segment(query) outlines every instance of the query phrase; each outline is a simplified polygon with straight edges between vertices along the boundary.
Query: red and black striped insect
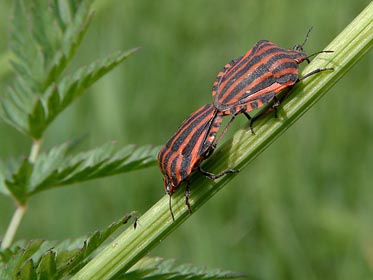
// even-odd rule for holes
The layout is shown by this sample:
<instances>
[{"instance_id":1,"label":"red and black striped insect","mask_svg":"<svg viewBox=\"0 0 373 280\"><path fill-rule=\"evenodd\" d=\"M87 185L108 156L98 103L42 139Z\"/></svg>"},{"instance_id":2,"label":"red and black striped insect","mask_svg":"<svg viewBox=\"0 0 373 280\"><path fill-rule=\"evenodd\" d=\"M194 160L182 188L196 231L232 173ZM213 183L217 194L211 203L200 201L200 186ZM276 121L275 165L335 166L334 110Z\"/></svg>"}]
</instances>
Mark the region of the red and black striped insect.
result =
<instances>
[{"instance_id":1,"label":"red and black striped insect","mask_svg":"<svg viewBox=\"0 0 373 280\"><path fill-rule=\"evenodd\" d=\"M197 170L207 177L214 180L228 173L233 173L238 171L229 169L222 172L216 175L206 171L200 167L200 163L205 159L212 154L216 146L216 136L221 126L223 115L215 109L211 103L203 106L189 116L181 125L176 132L168 141L158 154L158 161L161 171L164 175L164 185L166 193L170 196L170 209L173 220L174 218L171 207L171 196L180 185L181 183L186 182L186 190L185 194L186 204L191 213L191 208L188 201L190 194L189 184L188 180L193 171ZM225 133L226 129L222 132ZM229 122L227 126L231 123Z\"/></svg>"},{"instance_id":2,"label":"red and black striped insect","mask_svg":"<svg viewBox=\"0 0 373 280\"><path fill-rule=\"evenodd\" d=\"M269 103L275 101L272 107L275 111L275 117L281 100L277 96L285 90L289 90L298 82L314 74L327 70L333 70L333 68L325 68L317 69L300 78L299 75L299 64L305 61L309 62L309 58L317 54L330 51L321 51L308 56L303 50L303 46L307 40L311 28L307 34L306 38L302 45L297 45L291 50L286 50L266 40L261 40L243 56L235 59L225 65L223 69L218 74L212 89L213 103L216 109L226 115L230 114L235 116L240 113L244 113L247 118L251 121L250 126L252 130L253 119L248 113ZM286 92L283 99L287 94Z\"/></svg>"}]
</instances>

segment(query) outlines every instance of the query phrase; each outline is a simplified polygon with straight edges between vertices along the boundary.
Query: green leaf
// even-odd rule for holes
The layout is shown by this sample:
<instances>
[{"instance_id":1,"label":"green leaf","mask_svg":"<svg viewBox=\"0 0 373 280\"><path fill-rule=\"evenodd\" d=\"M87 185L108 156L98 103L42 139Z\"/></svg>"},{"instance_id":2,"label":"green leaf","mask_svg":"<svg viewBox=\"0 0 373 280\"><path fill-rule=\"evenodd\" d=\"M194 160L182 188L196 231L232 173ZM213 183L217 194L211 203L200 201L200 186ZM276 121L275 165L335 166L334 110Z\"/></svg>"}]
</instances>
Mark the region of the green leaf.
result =
<instances>
[{"instance_id":1,"label":"green leaf","mask_svg":"<svg viewBox=\"0 0 373 280\"><path fill-rule=\"evenodd\" d=\"M15 88L22 88L21 84L22 82L17 79L12 87L5 93L4 97L0 99L0 116L7 124L11 125L24 134L28 134L28 115L31 110L30 105L34 103L35 98L30 91L26 88L21 92Z\"/></svg>"},{"instance_id":2,"label":"green leaf","mask_svg":"<svg viewBox=\"0 0 373 280\"><path fill-rule=\"evenodd\" d=\"M18 277L17 278L25 280L37 280L38 278L34 265L34 263L32 259L29 259L22 268L17 274Z\"/></svg>"},{"instance_id":3,"label":"green leaf","mask_svg":"<svg viewBox=\"0 0 373 280\"><path fill-rule=\"evenodd\" d=\"M9 191L18 202L18 203L23 204L26 202L27 198L27 192L30 187L29 185L31 176L33 171L33 164L28 161L28 159L24 159L21 164L18 170L15 174L13 174L11 179L9 180L5 180L6 187L7 187Z\"/></svg>"},{"instance_id":4,"label":"green leaf","mask_svg":"<svg viewBox=\"0 0 373 280\"><path fill-rule=\"evenodd\" d=\"M157 257L145 257L125 273L119 273L115 276L110 278L111 280L128 279L165 279L169 280L193 279L197 280L200 279L236 279L245 277L245 274L217 269L209 269L205 267L199 267L191 265L192 264L176 265L175 260L167 260Z\"/></svg>"},{"instance_id":5,"label":"green leaf","mask_svg":"<svg viewBox=\"0 0 373 280\"><path fill-rule=\"evenodd\" d=\"M84 0L77 7L75 1L69 1L53 3L52 7L55 11L56 16L58 16L60 27L64 30L61 49L57 52L56 52L53 63L49 69L45 84L46 86L51 84L55 81L59 79L60 75L70 62L82 40L91 22L93 14L89 12L90 5L92 4L92 0Z\"/></svg>"},{"instance_id":6,"label":"green leaf","mask_svg":"<svg viewBox=\"0 0 373 280\"><path fill-rule=\"evenodd\" d=\"M7 123L13 126L23 133L29 133L28 121L29 115L32 111L37 98L42 95L52 82L52 79L57 79L72 57L84 34L88 27L90 21L88 13L89 6L92 1L50 1L38 0L32 1L16 0L14 3L14 14L12 23L11 40L10 48L13 53L11 63L16 74L16 77L13 84L1 100L0 115ZM66 19L66 16L60 14L69 9L71 18L63 23L62 18Z\"/></svg>"},{"instance_id":7,"label":"green leaf","mask_svg":"<svg viewBox=\"0 0 373 280\"><path fill-rule=\"evenodd\" d=\"M14 175L21 164L21 160L16 160L12 158L11 158L5 161L0 160L0 193L4 194L5 195L11 195L11 194L8 189L5 182L7 180L11 180L12 176L13 173Z\"/></svg>"},{"instance_id":8,"label":"green leaf","mask_svg":"<svg viewBox=\"0 0 373 280\"><path fill-rule=\"evenodd\" d=\"M44 279L46 280L53 279L57 271L56 264L56 254L53 250L49 250L41 259L37 268L37 272L39 280L40 279Z\"/></svg>"},{"instance_id":9,"label":"green leaf","mask_svg":"<svg viewBox=\"0 0 373 280\"><path fill-rule=\"evenodd\" d=\"M36 94L41 94L54 81L58 79L61 73L73 56L83 37L89 25L91 18L89 11L92 0L76 1L52 1L36 0L31 2L19 0L15 0L15 4L11 48L16 57L16 61L13 65L20 78L24 79Z\"/></svg>"},{"instance_id":10,"label":"green leaf","mask_svg":"<svg viewBox=\"0 0 373 280\"><path fill-rule=\"evenodd\" d=\"M46 128L55 118L59 114L79 96L96 81L126 59L132 54L140 49L138 47L127 52L119 52L99 61L93 63L76 71L73 75L65 77L57 84L52 84L47 90L45 95L41 96L37 102L36 102L28 119L28 123L31 136L36 139L39 139Z\"/></svg>"},{"instance_id":11,"label":"green leaf","mask_svg":"<svg viewBox=\"0 0 373 280\"><path fill-rule=\"evenodd\" d=\"M44 27L40 30L37 29L35 20L43 16L48 11L44 9L39 10L39 17L32 13L32 6L40 4L40 0L37 1L33 4L29 3L25 3L25 1L17 0L14 3L13 29L11 33L11 49L15 56L15 61L12 62L12 65L22 83L27 84L33 92L37 92L40 85L40 80L43 74L43 55L41 51L44 47L39 45L34 35L38 35L43 32ZM48 28L52 28L52 26L48 26Z\"/></svg>"},{"instance_id":12,"label":"green leaf","mask_svg":"<svg viewBox=\"0 0 373 280\"><path fill-rule=\"evenodd\" d=\"M32 256L37 253L41 246L43 242L42 240L30 241L25 248L16 247L12 250L7 248L5 253L0 250L0 255L11 255L11 257L6 259L6 262L0 262L0 273L1 279L35 279L35 271L33 265L35 260L31 260ZM19 278L20 276L25 278Z\"/></svg>"},{"instance_id":13,"label":"green leaf","mask_svg":"<svg viewBox=\"0 0 373 280\"><path fill-rule=\"evenodd\" d=\"M137 212L131 212L125 216L120 220L111 224L106 230L101 231L97 231L90 236L84 243L83 247L72 257L65 263L58 263L58 274L57 272L58 277L73 273L85 265L88 260L87 258L91 256L91 255L102 243L106 241L108 237L116 231L119 227L128 222L128 220ZM61 259L58 260L61 261Z\"/></svg>"},{"instance_id":14,"label":"green leaf","mask_svg":"<svg viewBox=\"0 0 373 280\"><path fill-rule=\"evenodd\" d=\"M71 241L67 240L62 242L37 240L30 242L18 242L11 247L3 251L0 248L0 279L60 279L72 274L89 260L93 252L103 244L118 228L127 223L129 219L133 216L135 212L131 212L118 221L113 223L107 228L101 231L97 231L85 239L81 238L75 241Z\"/></svg>"},{"instance_id":15,"label":"green leaf","mask_svg":"<svg viewBox=\"0 0 373 280\"><path fill-rule=\"evenodd\" d=\"M133 144L117 149L115 143L107 143L100 147L92 150L80 153L76 155L66 155L70 145L66 144L53 148L48 154L40 154L35 163L34 170L31 179L29 191L29 195L55 187L104 177L145 168L154 165L157 161L156 157L159 147L144 146L136 148Z\"/></svg>"},{"instance_id":16,"label":"green leaf","mask_svg":"<svg viewBox=\"0 0 373 280\"><path fill-rule=\"evenodd\" d=\"M97 80L128 57L134 50L127 53L121 52L83 68L72 75L61 79L60 76L71 60L82 40L88 28L92 18L90 11L92 0L68 1L52 1L36 0L31 2L20 0L15 0L14 15L11 45L14 59L11 63L17 75L13 84L0 101L0 116L8 123L23 133L28 134L35 139L40 139L42 134L55 117L60 113Z\"/></svg>"},{"instance_id":17,"label":"green leaf","mask_svg":"<svg viewBox=\"0 0 373 280\"><path fill-rule=\"evenodd\" d=\"M104 144L100 147L73 155L69 154L71 148L75 143L71 142L53 148L47 153L43 153L38 156L34 164L25 159L21 160L10 159L6 161L0 161L0 193L7 195L12 195L20 204L24 204L28 197L36 193L53 188L75 183L91 180L126 172L133 171L153 166L157 163L157 154L160 148L148 145L137 147L134 145L129 145L119 148L112 142Z\"/></svg>"}]
</instances>

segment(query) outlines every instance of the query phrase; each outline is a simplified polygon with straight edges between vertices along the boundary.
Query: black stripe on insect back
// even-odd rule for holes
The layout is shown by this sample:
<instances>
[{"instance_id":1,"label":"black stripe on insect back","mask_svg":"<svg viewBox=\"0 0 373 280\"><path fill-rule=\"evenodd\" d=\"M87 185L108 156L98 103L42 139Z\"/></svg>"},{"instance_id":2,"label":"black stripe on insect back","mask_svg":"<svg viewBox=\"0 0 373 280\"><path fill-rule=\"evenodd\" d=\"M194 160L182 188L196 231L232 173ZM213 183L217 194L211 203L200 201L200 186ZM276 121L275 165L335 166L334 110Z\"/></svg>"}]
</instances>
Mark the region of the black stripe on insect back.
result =
<instances>
[{"instance_id":1,"label":"black stripe on insect back","mask_svg":"<svg viewBox=\"0 0 373 280\"><path fill-rule=\"evenodd\" d=\"M285 61L280 64L281 65L285 63L288 65L288 68L293 68L298 69L298 65L294 60L290 58L288 54L284 53L284 50L273 56L265 63L269 69L271 69L273 65L279 62L280 61ZM278 68L277 66L276 68Z\"/></svg>"},{"instance_id":2,"label":"black stripe on insect back","mask_svg":"<svg viewBox=\"0 0 373 280\"><path fill-rule=\"evenodd\" d=\"M250 95L251 95L257 91L257 87L255 86L248 92L239 97L238 95L244 88L251 84L256 80L262 78L263 74L268 72L268 67L267 69L266 65L261 64L248 74L248 76L240 81L240 83L233 88L229 93L221 102L223 104L229 103L232 100L237 99L237 102L233 102L236 103L240 100Z\"/></svg>"},{"instance_id":3,"label":"black stripe on insect back","mask_svg":"<svg viewBox=\"0 0 373 280\"><path fill-rule=\"evenodd\" d=\"M255 80L259 78L261 74L268 71L268 68L265 68L267 63L256 66L262 60L266 57L270 55L283 50L277 47L273 47L268 49L261 54L254 57L236 74L234 78L230 79L224 87L219 94L219 96L224 95L224 93L230 90L230 88L235 81L245 75L248 75L248 77L243 79L245 84L247 85L251 83ZM230 97L227 96L221 103L227 103L234 98L232 98L232 93L229 94ZM237 89L235 88L230 91L235 91L237 94ZM223 81L228 78L224 77ZM273 55L273 57L275 56L277 55Z\"/></svg>"},{"instance_id":4,"label":"black stripe on insect back","mask_svg":"<svg viewBox=\"0 0 373 280\"><path fill-rule=\"evenodd\" d=\"M224 104L228 103L232 100L237 99L242 99L246 98L250 95L262 89L256 85L248 91L239 96L239 92L252 83L256 80L260 79L265 73L269 73L271 68L273 64L280 62L278 61L289 59L289 55L285 54L283 49L276 47L274 47L267 50L262 54L254 58L248 66L250 67L245 67L246 74L248 73L246 78L242 79L242 81L232 89L228 95L220 102ZM275 71L279 71L283 69L292 69L297 70L299 65L294 62L288 61L282 63L278 66ZM260 82L262 86L271 84L270 81L275 82L274 78L266 81ZM263 63L256 67L255 66L255 62L259 64L262 59ZM225 89L229 90L226 84ZM250 72L250 68L254 69ZM270 54L275 54L271 57Z\"/></svg>"},{"instance_id":5,"label":"black stripe on insect back","mask_svg":"<svg viewBox=\"0 0 373 280\"><path fill-rule=\"evenodd\" d=\"M281 51L282 49L275 47L268 49L259 55L257 55L253 52L252 53L250 57L254 55L256 55L255 57L248 61L244 68L243 68L236 74L234 78L229 81L224 87L221 92L226 92L232 84L232 83L246 74L246 75L252 73L257 67L254 66L258 64L258 63L266 57L277 52ZM230 77L224 77L223 81L224 80L228 79ZM275 58L276 55L271 56ZM255 78L257 77L253 77L253 81Z\"/></svg>"},{"instance_id":6,"label":"black stripe on insect back","mask_svg":"<svg viewBox=\"0 0 373 280\"><path fill-rule=\"evenodd\" d=\"M228 74L224 76L224 80L230 79L243 65L247 64L247 62L251 60L253 56L255 56L257 51L258 51L262 48L268 45L269 41L263 40L262 40L258 42L257 43L251 50L251 51L250 55L246 57L244 56L240 57L233 65L233 68L229 70L229 72ZM238 76L240 76L239 73Z\"/></svg>"},{"instance_id":7,"label":"black stripe on insect back","mask_svg":"<svg viewBox=\"0 0 373 280\"><path fill-rule=\"evenodd\" d=\"M268 88L270 86L277 81L276 80L272 75L268 77L262 80L262 81L252 88L253 93L254 92L257 92L264 88Z\"/></svg>"},{"instance_id":8,"label":"black stripe on insect back","mask_svg":"<svg viewBox=\"0 0 373 280\"><path fill-rule=\"evenodd\" d=\"M180 174L181 181L184 181L189 175L190 177L190 166L191 156L187 156L189 157L182 157L181 160L180 168L177 170L181 173Z\"/></svg>"},{"instance_id":9,"label":"black stripe on insect back","mask_svg":"<svg viewBox=\"0 0 373 280\"><path fill-rule=\"evenodd\" d=\"M256 65L259 63L264 59L268 57L273 57L277 55L275 54L284 50L280 48L275 46L271 43L269 43L261 46L261 48L256 51L251 53L249 61L245 67L246 68L241 69L240 71L237 75L238 78L247 73L247 72L251 72L253 68L256 68ZM266 48L268 48L263 52L259 54L258 54L260 50ZM267 63L262 63L265 64Z\"/></svg>"},{"instance_id":10,"label":"black stripe on insect back","mask_svg":"<svg viewBox=\"0 0 373 280\"><path fill-rule=\"evenodd\" d=\"M177 139L177 143L174 145L173 146L173 150L179 150L182 143L183 144L184 143L185 145L185 140L188 138L190 138L190 133L211 113L214 109L211 105L208 105L204 106L204 109L208 106L211 106L210 110L204 110L202 114L200 115L191 122L189 122L187 127L185 127L184 131L179 135Z\"/></svg>"},{"instance_id":11,"label":"black stripe on insect back","mask_svg":"<svg viewBox=\"0 0 373 280\"><path fill-rule=\"evenodd\" d=\"M208 131L211 124L210 119L207 123L206 121L196 130L195 130L188 143L182 152L183 157L180 157L181 163L180 169L179 169L182 180L188 177L194 168L196 164L202 160L205 152L211 147L211 143L206 146L205 140L208 135L209 131Z\"/></svg>"},{"instance_id":12,"label":"black stripe on insect back","mask_svg":"<svg viewBox=\"0 0 373 280\"><path fill-rule=\"evenodd\" d=\"M283 71L281 70L288 69L286 70L292 69L297 72L299 67L297 66L299 65L294 62L289 61L283 62L276 67L276 68L272 70L272 73L275 74L278 72Z\"/></svg>"},{"instance_id":13,"label":"black stripe on insect back","mask_svg":"<svg viewBox=\"0 0 373 280\"><path fill-rule=\"evenodd\" d=\"M215 109L212 105L205 105L197 111L187 118L170 140L166 143L165 148L161 152L159 156L160 163L163 170L166 170L170 160L174 156L174 152L179 152L180 154L180 149L182 145L184 145L195 127L204 119ZM172 167L171 170L175 170Z\"/></svg>"},{"instance_id":14,"label":"black stripe on insect back","mask_svg":"<svg viewBox=\"0 0 373 280\"><path fill-rule=\"evenodd\" d=\"M173 183L173 184L177 185L179 180L180 181L182 181L178 179L179 175L180 174L176 174L175 171L179 169L175 168L177 167L177 162L179 157L175 157L171 163L171 166L170 171L171 169L171 174L168 175L171 175L171 179Z\"/></svg>"},{"instance_id":15,"label":"black stripe on insect back","mask_svg":"<svg viewBox=\"0 0 373 280\"><path fill-rule=\"evenodd\" d=\"M172 150L175 151L179 150L181 145L186 142L184 141L195 127L197 125L210 113L213 109L212 107L210 111L205 109L211 105L205 105L197 114L189 116L192 118L189 118L180 126L178 130L172 138L167 142L166 146L168 147L172 146Z\"/></svg>"},{"instance_id":16,"label":"black stripe on insect back","mask_svg":"<svg viewBox=\"0 0 373 280\"><path fill-rule=\"evenodd\" d=\"M171 165L169 169L171 173L172 180L175 185L184 180L189 176L196 163L201 160L201 154L205 139L209 132L209 129L214 118L214 109L213 105L209 105L210 107L203 107L204 113L197 118L193 118L193 113L191 116L194 120L193 122L189 122L189 127L186 127L182 134L176 134L177 138L173 143L173 146L169 149L169 153L164 161L169 162L165 165ZM177 149L174 149L177 144Z\"/></svg>"},{"instance_id":17,"label":"black stripe on insect back","mask_svg":"<svg viewBox=\"0 0 373 280\"><path fill-rule=\"evenodd\" d=\"M175 167L178 166L178 171L180 174L181 180L185 180L190 174L195 167L197 163L203 160L212 147L212 141L207 141L207 138L211 136L211 131L213 131L212 137L215 138L216 132L219 128L222 120L221 116L217 116L217 111L215 109L208 112L213 113L207 116L204 120L202 120L198 129L194 130L192 135L187 139L189 139L188 143L185 147L182 152L183 157L179 157L180 165L175 165ZM213 105L211 105L213 109Z\"/></svg>"},{"instance_id":18,"label":"black stripe on insect back","mask_svg":"<svg viewBox=\"0 0 373 280\"><path fill-rule=\"evenodd\" d=\"M200 138L202 133L206 130L206 126L209 124L204 123L196 130L194 132L190 139L185 147L182 152L183 155L190 155L197 142ZM201 142L202 142L203 145L203 139ZM200 150L198 147L198 151ZM203 122L203 121L204 120L200 121Z\"/></svg>"},{"instance_id":19,"label":"black stripe on insect back","mask_svg":"<svg viewBox=\"0 0 373 280\"><path fill-rule=\"evenodd\" d=\"M206 112L206 108L207 108L210 106L207 104L198 109L186 118L178 129L174 136L171 138L174 138L176 134L180 133L181 131L190 126L190 124L196 121L200 116L200 115L205 113Z\"/></svg>"}]
</instances>

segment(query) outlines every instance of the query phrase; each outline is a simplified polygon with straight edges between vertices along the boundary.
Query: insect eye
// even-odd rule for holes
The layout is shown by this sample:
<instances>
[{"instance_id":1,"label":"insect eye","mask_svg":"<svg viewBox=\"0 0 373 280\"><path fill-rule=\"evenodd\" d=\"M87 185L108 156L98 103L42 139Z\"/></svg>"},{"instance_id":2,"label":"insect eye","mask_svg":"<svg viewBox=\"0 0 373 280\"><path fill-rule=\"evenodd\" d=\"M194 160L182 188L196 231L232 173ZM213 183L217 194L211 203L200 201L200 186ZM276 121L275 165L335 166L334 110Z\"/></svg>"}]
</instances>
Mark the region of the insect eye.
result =
<instances>
[{"instance_id":1,"label":"insect eye","mask_svg":"<svg viewBox=\"0 0 373 280\"><path fill-rule=\"evenodd\" d=\"M303 46L298 44L294 46L293 49L295 51L303 52L304 50L303 51Z\"/></svg>"},{"instance_id":2,"label":"insect eye","mask_svg":"<svg viewBox=\"0 0 373 280\"><path fill-rule=\"evenodd\" d=\"M170 181L166 178L164 178L164 187L167 193L168 191L169 193L170 185Z\"/></svg>"},{"instance_id":3,"label":"insect eye","mask_svg":"<svg viewBox=\"0 0 373 280\"><path fill-rule=\"evenodd\" d=\"M170 195L171 194L174 192L174 186L172 182L170 181L172 180L165 180L165 187L166 193Z\"/></svg>"}]
</instances>

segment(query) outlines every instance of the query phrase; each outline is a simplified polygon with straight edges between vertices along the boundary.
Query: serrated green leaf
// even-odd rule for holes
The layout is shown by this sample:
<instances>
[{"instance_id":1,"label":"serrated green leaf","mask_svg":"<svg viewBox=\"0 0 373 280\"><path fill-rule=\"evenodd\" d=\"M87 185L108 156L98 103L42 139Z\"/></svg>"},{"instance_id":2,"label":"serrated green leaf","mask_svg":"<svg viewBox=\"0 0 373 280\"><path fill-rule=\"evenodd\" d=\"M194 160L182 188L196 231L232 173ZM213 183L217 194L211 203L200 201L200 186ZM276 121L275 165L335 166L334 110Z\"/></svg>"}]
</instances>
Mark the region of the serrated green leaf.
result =
<instances>
[{"instance_id":1,"label":"serrated green leaf","mask_svg":"<svg viewBox=\"0 0 373 280\"><path fill-rule=\"evenodd\" d=\"M104 177L148 167L155 164L157 160L156 156L159 149L159 147L144 146L136 148L135 146L131 145L126 146L118 150L114 143L107 143L100 147L95 149L77 154L78 155L67 156L66 153L69 147L67 144L54 148L48 154L40 154L35 163L28 194L32 195L38 192L52 188L65 185Z\"/></svg>"},{"instance_id":2,"label":"serrated green leaf","mask_svg":"<svg viewBox=\"0 0 373 280\"><path fill-rule=\"evenodd\" d=\"M19 265L20 264L25 261L32 257L39 249L43 243L45 241L41 240L34 240L27 243L27 247L25 249L17 251Z\"/></svg>"},{"instance_id":3,"label":"serrated green leaf","mask_svg":"<svg viewBox=\"0 0 373 280\"><path fill-rule=\"evenodd\" d=\"M216 279L236 279L245 277L245 274L217 269L210 269L203 267L194 266L190 264L176 265L174 260L164 260L158 257L146 257L142 259L127 272L118 274L110 279L112 280L127 279L165 279L169 280L174 279L193 279L197 280Z\"/></svg>"},{"instance_id":4,"label":"serrated green leaf","mask_svg":"<svg viewBox=\"0 0 373 280\"><path fill-rule=\"evenodd\" d=\"M120 220L111 224L106 230L102 231L97 231L90 236L84 243L83 247L76 256L69 261L65 267L61 267L59 271L60 276L65 274L69 272L75 271L80 268L86 263L87 259L102 243L106 241L109 236L118 229L121 225L126 224L135 212L131 212L124 217Z\"/></svg>"},{"instance_id":5,"label":"serrated green leaf","mask_svg":"<svg viewBox=\"0 0 373 280\"><path fill-rule=\"evenodd\" d=\"M31 12L31 8L33 5L20 0L16 0L14 3L14 10L13 29L11 33L11 49L15 55L17 61L13 63L14 68L21 78L35 91L40 83L38 82L38 78L42 77L43 57L33 35L34 34L34 22L30 19L34 18ZM39 15L48 12L45 10L38 10Z\"/></svg>"},{"instance_id":6,"label":"serrated green leaf","mask_svg":"<svg viewBox=\"0 0 373 280\"><path fill-rule=\"evenodd\" d=\"M27 197L39 192L53 188L75 183L104 177L126 172L142 169L156 164L157 160L157 154L160 148L147 145L139 147L132 145L128 145L118 149L116 143L106 143L100 147L73 155L69 155L68 152L74 143L70 142L53 148L50 152L40 154L33 165L27 159L21 160L14 160L10 159L4 162L0 160L0 193L7 195L12 195L20 204L24 204Z\"/></svg>"},{"instance_id":7,"label":"serrated green leaf","mask_svg":"<svg viewBox=\"0 0 373 280\"><path fill-rule=\"evenodd\" d=\"M60 2L56 5L54 5L54 9L59 11L55 13L59 20L60 26L64 29L64 33L61 51L57 52L54 58L54 62L48 72L48 76L44 85L49 85L54 81L58 80L60 75L74 55L76 50L85 34L90 24L92 17L92 13L88 13L92 0L86 0L79 3L78 7L75 6L73 1Z\"/></svg>"},{"instance_id":8,"label":"serrated green leaf","mask_svg":"<svg viewBox=\"0 0 373 280\"><path fill-rule=\"evenodd\" d=\"M13 253L11 250L7 248L8 249L3 250L0 250L0 264L3 263L7 263L10 259L12 257Z\"/></svg>"},{"instance_id":9,"label":"serrated green leaf","mask_svg":"<svg viewBox=\"0 0 373 280\"><path fill-rule=\"evenodd\" d=\"M96 179L102 177L109 176L125 172L132 171L148 167L157 163L157 154L160 148L161 147L153 147L149 145L136 148L135 146L131 145L123 147L119 151L115 151L115 147L113 143L108 143L101 147L92 151L79 154L70 160L73 162L85 159L79 167L75 171L73 175L68 178L63 184L68 184L73 183L77 180L80 181L84 178L84 180Z\"/></svg>"},{"instance_id":10,"label":"serrated green leaf","mask_svg":"<svg viewBox=\"0 0 373 280\"><path fill-rule=\"evenodd\" d=\"M28 161L28 159L24 159L18 170L15 174L13 174L11 179L4 182L6 186L9 191L20 204L24 204L27 198L27 192L29 188L30 179L33 171L33 164Z\"/></svg>"},{"instance_id":11,"label":"serrated green leaf","mask_svg":"<svg viewBox=\"0 0 373 280\"><path fill-rule=\"evenodd\" d=\"M38 45L43 56L43 64L42 71L45 72L45 71L51 63L53 57L56 51L60 49L61 40L62 36L62 31L56 23L56 16L53 12L57 10L49 9L49 3L45 1L35 0L29 9L31 17L31 21L33 25L31 31L34 39L37 45Z\"/></svg>"},{"instance_id":12,"label":"serrated green leaf","mask_svg":"<svg viewBox=\"0 0 373 280\"><path fill-rule=\"evenodd\" d=\"M5 161L0 160L0 193L4 194L5 195L9 195L11 194L8 189L5 183L6 180L11 180L12 174L14 174L19 167L21 163L21 160L16 160L11 158Z\"/></svg>"},{"instance_id":13,"label":"serrated green leaf","mask_svg":"<svg viewBox=\"0 0 373 280\"><path fill-rule=\"evenodd\" d=\"M28 123L31 136L36 139L39 139L46 128L55 118L59 114L88 88L96 81L129 57L132 54L138 50L138 47L127 52L119 52L89 65L78 70L73 75L63 78L57 85L53 84L48 88L45 95L40 97L39 101L34 105L33 109L28 118Z\"/></svg>"},{"instance_id":14,"label":"serrated green leaf","mask_svg":"<svg viewBox=\"0 0 373 280\"><path fill-rule=\"evenodd\" d=\"M11 47L15 58L12 64L17 76L11 88L0 101L0 115L5 121L24 133L28 134L35 139L40 139L44 131L55 118L60 113L96 81L132 54L136 49L126 52L119 52L102 60L82 68L73 74L61 79L60 76L72 58L87 30L92 18L90 11L92 0L71 1L54 1L50 2L42 0L29 1L16 0L15 4Z\"/></svg>"},{"instance_id":15,"label":"serrated green leaf","mask_svg":"<svg viewBox=\"0 0 373 280\"><path fill-rule=\"evenodd\" d=\"M37 274L35 270L34 264L32 259L29 259L22 268L17 274L17 278L19 279L26 280L37 280L38 278Z\"/></svg>"},{"instance_id":16,"label":"serrated green leaf","mask_svg":"<svg viewBox=\"0 0 373 280\"><path fill-rule=\"evenodd\" d=\"M78 1L51 1L37 0L30 2L18 0L15 3L12 39L12 49L17 58L17 64L23 66L24 71L18 72L23 77L27 72L29 76L37 86L33 89L41 93L49 86L52 81L57 79L62 71L71 59L84 34L88 27L90 21L89 10L92 0ZM69 19L65 16L68 9L69 11Z\"/></svg>"},{"instance_id":17,"label":"serrated green leaf","mask_svg":"<svg viewBox=\"0 0 373 280\"><path fill-rule=\"evenodd\" d=\"M54 251L50 250L41 258L37 270L38 277L40 280L44 280L54 279L54 277L57 271L56 264L56 254Z\"/></svg>"},{"instance_id":18,"label":"serrated green leaf","mask_svg":"<svg viewBox=\"0 0 373 280\"><path fill-rule=\"evenodd\" d=\"M38 240L29 242L28 242L26 247L22 249L17 246L12 249L13 250L7 249L4 254L0 249L1 254L11 255L11 257L7 259L5 263L0 263L0 271L1 279L35 279L32 267L34 262L31 258L39 249L43 242L44 241ZM25 278L19 278L22 274Z\"/></svg>"},{"instance_id":19,"label":"serrated green leaf","mask_svg":"<svg viewBox=\"0 0 373 280\"><path fill-rule=\"evenodd\" d=\"M74 169L78 167L79 163L80 162L76 162L70 165L65 168L60 168L62 167L66 157L66 154L69 148L69 143L65 143L52 149L49 153L43 153L39 155L34 165L34 171L31 177L31 182L30 187L28 191L31 193L36 189L41 188L39 189L49 188L59 183L59 179L69 175Z\"/></svg>"},{"instance_id":20,"label":"serrated green leaf","mask_svg":"<svg viewBox=\"0 0 373 280\"><path fill-rule=\"evenodd\" d=\"M29 111L31 111L30 104L32 104L33 100L32 96L28 95L26 91L22 92L16 91L10 86L8 93L7 91L4 96L0 101L0 117L6 122L14 127L18 130L23 133L27 133L28 127L27 119ZM15 82L14 87L21 83ZM23 101L26 100L26 102Z\"/></svg>"},{"instance_id":21,"label":"serrated green leaf","mask_svg":"<svg viewBox=\"0 0 373 280\"><path fill-rule=\"evenodd\" d=\"M92 253L96 250L121 226L127 223L129 219L133 216L135 212L131 212L118 221L113 223L104 230L97 231L85 238L81 238L74 241L66 240L62 242L37 240L30 242L19 241L11 247L3 251L0 248L0 255L1 259L0 266L0 279L60 279L72 274L86 263L91 257Z\"/></svg>"},{"instance_id":22,"label":"serrated green leaf","mask_svg":"<svg viewBox=\"0 0 373 280\"><path fill-rule=\"evenodd\" d=\"M11 49L14 55L11 64L17 75L13 84L0 101L0 116L8 123L23 133L35 135L29 131L37 131L44 130L46 122L42 103L37 99L41 96L47 94L46 90L55 82L71 60L85 33L91 20L91 15L89 11L92 0L72 1L49 1L39 0L31 1L15 0L14 7L13 25L11 35ZM34 126L29 127L30 118ZM40 125L36 121L41 121Z\"/></svg>"}]
</instances>

